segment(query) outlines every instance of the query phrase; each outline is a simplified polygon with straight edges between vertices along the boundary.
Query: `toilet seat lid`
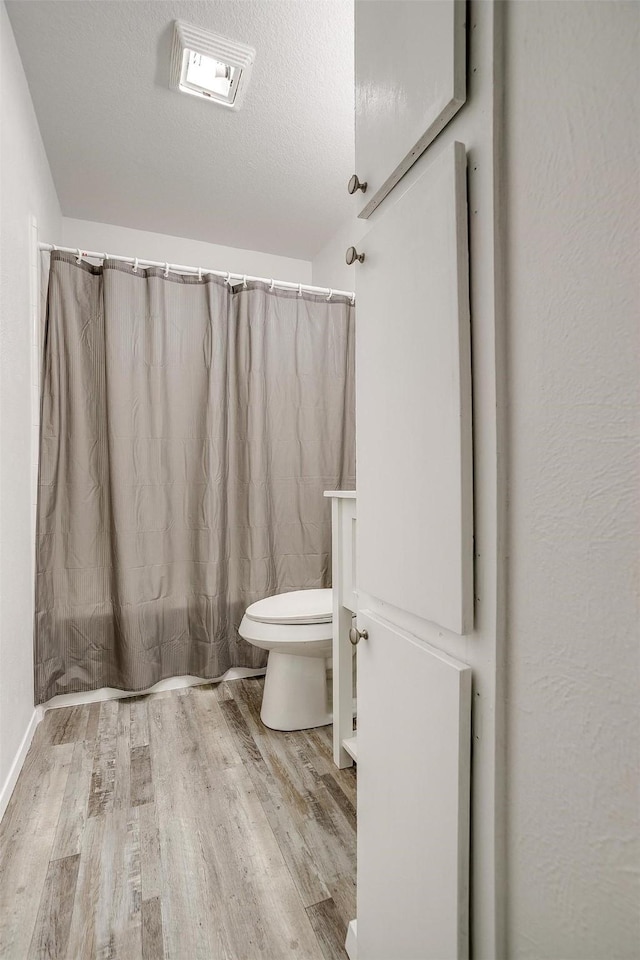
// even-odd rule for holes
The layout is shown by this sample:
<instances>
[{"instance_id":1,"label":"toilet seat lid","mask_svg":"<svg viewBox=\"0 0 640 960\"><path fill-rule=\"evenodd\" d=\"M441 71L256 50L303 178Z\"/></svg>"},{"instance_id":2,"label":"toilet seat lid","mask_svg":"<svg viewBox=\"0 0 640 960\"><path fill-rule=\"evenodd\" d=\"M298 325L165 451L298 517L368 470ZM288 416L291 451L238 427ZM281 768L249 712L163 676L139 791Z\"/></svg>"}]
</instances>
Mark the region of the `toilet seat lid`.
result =
<instances>
[{"instance_id":1,"label":"toilet seat lid","mask_svg":"<svg viewBox=\"0 0 640 960\"><path fill-rule=\"evenodd\" d=\"M248 607L245 615L250 619L261 623L304 624L330 622L332 618L332 589L311 589L289 592L269 597L258 601Z\"/></svg>"}]
</instances>

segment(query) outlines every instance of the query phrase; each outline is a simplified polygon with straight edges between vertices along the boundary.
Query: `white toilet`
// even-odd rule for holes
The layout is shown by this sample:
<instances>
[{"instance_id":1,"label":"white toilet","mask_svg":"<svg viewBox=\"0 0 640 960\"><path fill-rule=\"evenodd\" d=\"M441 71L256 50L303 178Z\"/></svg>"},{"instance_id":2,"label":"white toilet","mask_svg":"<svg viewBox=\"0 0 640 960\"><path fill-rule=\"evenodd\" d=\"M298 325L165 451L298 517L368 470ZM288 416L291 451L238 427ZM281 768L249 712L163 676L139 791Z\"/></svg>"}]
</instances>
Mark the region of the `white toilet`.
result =
<instances>
[{"instance_id":1,"label":"white toilet","mask_svg":"<svg viewBox=\"0 0 640 960\"><path fill-rule=\"evenodd\" d=\"M256 602L247 608L239 629L240 636L253 645L269 651L260 719L270 728L284 731L304 729L329 724L333 720L328 706L326 677L327 659L332 653L332 589L308 589L276 595Z\"/></svg>"}]
</instances>

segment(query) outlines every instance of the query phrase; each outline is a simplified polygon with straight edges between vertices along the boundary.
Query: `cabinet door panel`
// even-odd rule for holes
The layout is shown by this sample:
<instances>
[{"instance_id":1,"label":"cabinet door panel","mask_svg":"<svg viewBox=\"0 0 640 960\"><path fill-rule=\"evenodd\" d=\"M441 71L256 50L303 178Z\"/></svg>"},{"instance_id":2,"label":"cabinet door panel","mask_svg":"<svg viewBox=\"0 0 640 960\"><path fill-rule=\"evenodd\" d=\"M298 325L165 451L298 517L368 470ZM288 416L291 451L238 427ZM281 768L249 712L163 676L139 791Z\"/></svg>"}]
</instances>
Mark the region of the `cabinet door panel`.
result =
<instances>
[{"instance_id":1,"label":"cabinet door panel","mask_svg":"<svg viewBox=\"0 0 640 960\"><path fill-rule=\"evenodd\" d=\"M457 960L468 957L468 905L471 671L469 667L417 640L364 609L358 614L358 625L369 633L358 645L358 891L357 921L358 957L365 960Z\"/></svg>"},{"instance_id":2,"label":"cabinet door panel","mask_svg":"<svg viewBox=\"0 0 640 960\"><path fill-rule=\"evenodd\" d=\"M430 0L426 2L411 0L357 0L355 16L356 141L356 170L360 180L367 182L366 204L359 216L366 219L465 102L466 92L465 51L465 0Z\"/></svg>"},{"instance_id":3,"label":"cabinet door panel","mask_svg":"<svg viewBox=\"0 0 640 960\"><path fill-rule=\"evenodd\" d=\"M356 341L357 463L358 507L357 552L359 590L460 634L471 630L473 615L473 561L471 391L465 147L455 142L426 170L422 177L378 218L361 243L366 260L357 268L358 330Z\"/></svg>"}]
</instances>

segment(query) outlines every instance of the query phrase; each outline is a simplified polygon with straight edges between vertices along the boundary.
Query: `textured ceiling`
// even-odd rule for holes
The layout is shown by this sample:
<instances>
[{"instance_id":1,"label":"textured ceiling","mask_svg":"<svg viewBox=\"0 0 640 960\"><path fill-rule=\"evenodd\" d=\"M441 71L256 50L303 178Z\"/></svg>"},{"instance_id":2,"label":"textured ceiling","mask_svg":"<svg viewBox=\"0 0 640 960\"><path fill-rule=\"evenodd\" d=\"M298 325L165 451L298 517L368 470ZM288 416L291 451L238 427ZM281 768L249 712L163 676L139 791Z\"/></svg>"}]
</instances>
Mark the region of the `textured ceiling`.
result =
<instances>
[{"instance_id":1,"label":"textured ceiling","mask_svg":"<svg viewBox=\"0 0 640 960\"><path fill-rule=\"evenodd\" d=\"M307 259L312 257L350 212L346 183L353 170L353 0L212 0L205 2L128 0L16 0L7 4L64 215ZM185 20L256 48L255 66L243 105L239 113L168 89L173 20Z\"/></svg>"}]
</instances>

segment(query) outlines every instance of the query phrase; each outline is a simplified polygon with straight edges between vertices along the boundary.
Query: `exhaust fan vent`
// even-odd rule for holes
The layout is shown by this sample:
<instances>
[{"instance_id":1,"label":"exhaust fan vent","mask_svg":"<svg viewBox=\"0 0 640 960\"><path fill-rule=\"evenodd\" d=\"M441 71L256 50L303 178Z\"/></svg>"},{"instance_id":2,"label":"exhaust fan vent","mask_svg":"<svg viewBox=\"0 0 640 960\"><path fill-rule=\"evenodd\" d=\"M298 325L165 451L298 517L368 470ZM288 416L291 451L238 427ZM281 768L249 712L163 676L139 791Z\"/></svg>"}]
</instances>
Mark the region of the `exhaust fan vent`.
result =
<instances>
[{"instance_id":1,"label":"exhaust fan vent","mask_svg":"<svg viewBox=\"0 0 640 960\"><path fill-rule=\"evenodd\" d=\"M239 109L248 84L255 55L254 49L180 21L175 21L171 63L170 87L178 91L212 101L233 109Z\"/></svg>"}]
</instances>

